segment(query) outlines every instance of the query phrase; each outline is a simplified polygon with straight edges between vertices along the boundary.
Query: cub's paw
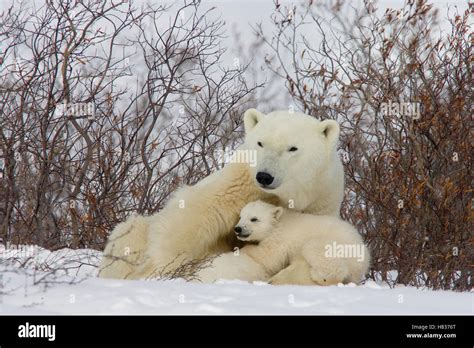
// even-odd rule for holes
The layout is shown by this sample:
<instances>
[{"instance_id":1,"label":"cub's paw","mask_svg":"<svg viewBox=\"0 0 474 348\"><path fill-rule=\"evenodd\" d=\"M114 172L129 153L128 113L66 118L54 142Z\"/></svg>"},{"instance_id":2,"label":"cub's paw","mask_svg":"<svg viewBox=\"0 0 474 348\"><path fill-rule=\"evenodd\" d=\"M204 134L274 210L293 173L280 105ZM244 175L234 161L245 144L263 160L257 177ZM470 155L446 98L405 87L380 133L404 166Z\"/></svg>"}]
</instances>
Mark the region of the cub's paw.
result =
<instances>
[{"instance_id":1,"label":"cub's paw","mask_svg":"<svg viewBox=\"0 0 474 348\"><path fill-rule=\"evenodd\" d=\"M335 285L339 283L344 283L346 276L346 271L338 268L323 268L319 267L311 269L311 277L314 282L319 285Z\"/></svg>"},{"instance_id":2,"label":"cub's paw","mask_svg":"<svg viewBox=\"0 0 474 348\"><path fill-rule=\"evenodd\" d=\"M311 278L309 265L303 261L295 262L272 277L269 281L270 284L277 285L285 285L289 284L294 285L315 285Z\"/></svg>"},{"instance_id":3,"label":"cub's paw","mask_svg":"<svg viewBox=\"0 0 474 348\"><path fill-rule=\"evenodd\" d=\"M274 285L285 285L292 284L291 280L288 276L287 272L281 271L270 279L268 282L269 284Z\"/></svg>"}]
</instances>

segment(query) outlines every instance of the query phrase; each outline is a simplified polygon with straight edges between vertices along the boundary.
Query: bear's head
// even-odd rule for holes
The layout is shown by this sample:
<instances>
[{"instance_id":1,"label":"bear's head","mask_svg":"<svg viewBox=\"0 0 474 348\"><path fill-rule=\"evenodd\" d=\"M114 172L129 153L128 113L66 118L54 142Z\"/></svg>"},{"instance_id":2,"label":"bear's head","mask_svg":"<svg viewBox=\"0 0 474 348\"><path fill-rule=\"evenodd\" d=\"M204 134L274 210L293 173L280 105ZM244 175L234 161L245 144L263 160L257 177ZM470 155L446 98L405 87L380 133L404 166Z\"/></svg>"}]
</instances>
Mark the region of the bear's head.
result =
<instances>
[{"instance_id":1,"label":"bear's head","mask_svg":"<svg viewBox=\"0 0 474 348\"><path fill-rule=\"evenodd\" d=\"M237 238L243 241L260 241L268 237L272 232L275 226L278 222L283 211L283 207L279 207L260 201L256 201L247 204L241 211L240 215L240 219L234 229Z\"/></svg>"},{"instance_id":2,"label":"bear's head","mask_svg":"<svg viewBox=\"0 0 474 348\"><path fill-rule=\"evenodd\" d=\"M323 185L327 183L326 177L331 176L331 170L336 162L340 164L336 149L339 137L340 129L338 123L333 120L320 121L312 117L302 113L283 111L276 111L265 115L255 109L250 109L244 113L245 138L244 149L256 152L255 166L250 166L251 173L256 183L262 190L276 195L286 200L297 199L304 200L304 198L293 196L298 193L310 192L318 185Z\"/></svg>"}]
</instances>

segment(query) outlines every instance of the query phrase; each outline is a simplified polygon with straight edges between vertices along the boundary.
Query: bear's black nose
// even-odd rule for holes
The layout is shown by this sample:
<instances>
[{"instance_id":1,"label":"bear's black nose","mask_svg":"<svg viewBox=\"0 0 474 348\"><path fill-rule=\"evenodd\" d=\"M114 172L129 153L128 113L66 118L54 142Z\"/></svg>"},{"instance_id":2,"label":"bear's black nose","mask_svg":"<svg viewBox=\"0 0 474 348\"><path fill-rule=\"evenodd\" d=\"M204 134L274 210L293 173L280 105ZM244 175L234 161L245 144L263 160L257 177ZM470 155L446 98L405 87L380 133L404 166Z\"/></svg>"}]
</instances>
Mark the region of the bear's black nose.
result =
<instances>
[{"instance_id":1,"label":"bear's black nose","mask_svg":"<svg viewBox=\"0 0 474 348\"><path fill-rule=\"evenodd\" d=\"M256 181L264 186L267 186L271 184L274 180L274 177L271 175L265 172L258 172L256 176Z\"/></svg>"},{"instance_id":2,"label":"bear's black nose","mask_svg":"<svg viewBox=\"0 0 474 348\"><path fill-rule=\"evenodd\" d=\"M237 225L234 229L234 230L236 234L240 234L242 232L242 228L238 226Z\"/></svg>"}]
</instances>

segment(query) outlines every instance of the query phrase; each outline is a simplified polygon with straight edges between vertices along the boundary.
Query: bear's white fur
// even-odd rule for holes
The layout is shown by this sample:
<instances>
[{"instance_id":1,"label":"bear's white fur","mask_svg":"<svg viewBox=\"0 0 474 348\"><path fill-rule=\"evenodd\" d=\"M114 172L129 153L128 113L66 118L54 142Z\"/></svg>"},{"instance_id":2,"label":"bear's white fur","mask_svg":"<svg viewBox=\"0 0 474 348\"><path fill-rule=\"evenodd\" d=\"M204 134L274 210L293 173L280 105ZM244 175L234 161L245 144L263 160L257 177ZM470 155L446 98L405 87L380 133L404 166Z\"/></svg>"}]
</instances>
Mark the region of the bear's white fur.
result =
<instances>
[{"instance_id":1,"label":"bear's white fur","mask_svg":"<svg viewBox=\"0 0 474 348\"><path fill-rule=\"evenodd\" d=\"M211 267L201 270L197 277L204 282L212 282L220 278L253 281L266 281L270 279L272 284L311 284L328 285L351 282L358 283L368 270L370 262L369 252L361 237L353 226L335 216L319 216L295 212L260 201L247 204L242 210L240 220L236 227L238 238L244 241L258 242L258 245L247 245L238 253L226 253L214 258ZM290 269L297 264L298 271ZM286 275L290 270L291 276Z\"/></svg>"},{"instance_id":2,"label":"bear's white fur","mask_svg":"<svg viewBox=\"0 0 474 348\"><path fill-rule=\"evenodd\" d=\"M177 190L167 204L159 213L147 218L139 217L133 217L118 225L110 237L104 253L104 257L100 269L100 276L106 278L125 278L132 279L152 277L158 275L160 271L171 272L185 261L201 259L210 254L215 254L230 250L229 245L235 241L232 230L238 219L239 213L243 206L249 201L257 199L275 199L271 195L266 194L255 186L248 170L247 165L243 164L232 163L194 186L186 186ZM219 180L213 180L217 175Z\"/></svg>"},{"instance_id":3,"label":"bear's white fur","mask_svg":"<svg viewBox=\"0 0 474 348\"><path fill-rule=\"evenodd\" d=\"M244 115L244 120L246 136L242 149L253 150L257 152L257 165L249 168L254 179L258 172L267 172L275 178L273 183L267 188L260 186L263 191L270 193L279 197L282 202L282 206L317 215L339 215L340 206L343 198L344 184L344 176L342 164L336 151L340 130L336 121L332 120L319 121L307 115L301 113L282 111L273 112L267 115L251 109ZM293 147L297 151L291 151Z\"/></svg>"},{"instance_id":4,"label":"bear's white fur","mask_svg":"<svg viewBox=\"0 0 474 348\"><path fill-rule=\"evenodd\" d=\"M261 199L274 204L312 214L338 215L343 196L344 182L342 165L336 153L336 147L339 135L339 125L333 120L319 121L305 114L279 111L266 115L250 108L244 115L245 141L238 151L254 151L257 155L256 167L245 163L231 163L193 186L185 186L177 190L163 209L150 217L132 217L116 227L110 235L98 276L106 278L142 278L159 275L162 270L171 271L187 260L193 260L231 250L236 244L235 236L231 231L238 219L240 211L247 203ZM275 178L271 185L264 187L256 181L257 172L266 172ZM303 266L297 263L289 270L296 270Z\"/></svg>"}]
</instances>

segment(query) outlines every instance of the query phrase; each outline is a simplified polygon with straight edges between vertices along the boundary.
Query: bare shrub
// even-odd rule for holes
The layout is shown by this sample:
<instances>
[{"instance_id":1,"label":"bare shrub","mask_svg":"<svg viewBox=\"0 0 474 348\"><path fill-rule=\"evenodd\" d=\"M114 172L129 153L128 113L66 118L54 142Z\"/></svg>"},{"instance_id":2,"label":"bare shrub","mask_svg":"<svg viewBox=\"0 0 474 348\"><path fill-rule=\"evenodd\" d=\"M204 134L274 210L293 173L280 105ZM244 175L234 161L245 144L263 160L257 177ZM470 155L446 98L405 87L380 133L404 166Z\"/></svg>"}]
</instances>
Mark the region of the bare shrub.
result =
<instances>
[{"instance_id":1,"label":"bare shrub","mask_svg":"<svg viewBox=\"0 0 474 348\"><path fill-rule=\"evenodd\" d=\"M219 63L224 50L220 42L223 36L223 21L202 7L199 1L183 1L170 6L144 5L136 8L129 2L67 1L47 1L39 8L21 3L0 14L1 69L0 78L0 202L0 238L12 244L34 244L53 249L65 247L102 249L111 229L132 212L150 214L160 209L170 194L179 184L196 182L220 166L217 150L233 146L240 136L241 115L250 96L260 86L248 84L245 78L245 65L227 68Z\"/></svg>"},{"instance_id":2,"label":"bare shrub","mask_svg":"<svg viewBox=\"0 0 474 348\"><path fill-rule=\"evenodd\" d=\"M164 280L179 279L183 279L187 281L201 281L198 276L198 272L210 266L217 255L212 255L201 259L189 260L184 260L180 263L178 267L170 267L176 260L179 256L178 254L177 257L168 264L160 268L155 269L148 275L144 278L151 280Z\"/></svg>"},{"instance_id":3,"label":"bare shrub","mask_svg":"<svg viewBox=\"0 0 474 348\"><path fill-rule=\"evenodd\" d=\"M442 35L437 31L438 11L425 1L408 1L404 8L377 12L375 2L366 0L360 8L352 8L351 2L333 2L317 2L290 7L277 4L273 15L274 31L270 36L260 27L256 28L257 34L264 38L272 52L268 65L284 82L295 103L306 112L321 119L330 118L338 120L342 126L341 155L344 161L346 174L346 196L341 213L343 217L354 223L365 237L373 254L372 277L379 273L385 281L439 289L468 290L472 288L473 243L472 226L472 159L469 123L472 116L472 60L472 32L468 21L472 8L450 19L450 31ZM397 271L396 279L390 279L388 273L393 270ZM321 39L316 45L308 35Z\"/></svg>"}]
</instances>

